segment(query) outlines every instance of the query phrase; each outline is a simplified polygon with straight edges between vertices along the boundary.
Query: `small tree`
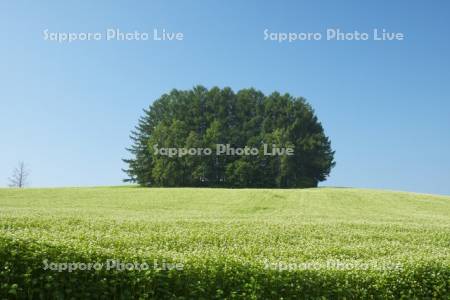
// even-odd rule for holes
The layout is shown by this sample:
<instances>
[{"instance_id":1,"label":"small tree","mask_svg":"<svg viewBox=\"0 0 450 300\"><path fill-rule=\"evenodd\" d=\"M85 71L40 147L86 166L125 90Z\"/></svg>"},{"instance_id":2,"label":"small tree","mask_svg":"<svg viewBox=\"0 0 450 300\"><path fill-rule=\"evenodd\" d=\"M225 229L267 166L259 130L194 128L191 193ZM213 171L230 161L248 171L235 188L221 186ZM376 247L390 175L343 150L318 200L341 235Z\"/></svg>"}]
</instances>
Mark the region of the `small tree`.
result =
<instances>
[{"instance_id":1,"label":"small tree","mask_svg":"<svg viewBox=\"0 0 450 300\"><path fill-rule=\"evenodd\" d=\"M27 179L29 175L29 173L24 162L19 162L18 166L15 168L12 175L9 179L9 186L12 187L22 188L27 185Z\"/></svg>"}]
</instances>

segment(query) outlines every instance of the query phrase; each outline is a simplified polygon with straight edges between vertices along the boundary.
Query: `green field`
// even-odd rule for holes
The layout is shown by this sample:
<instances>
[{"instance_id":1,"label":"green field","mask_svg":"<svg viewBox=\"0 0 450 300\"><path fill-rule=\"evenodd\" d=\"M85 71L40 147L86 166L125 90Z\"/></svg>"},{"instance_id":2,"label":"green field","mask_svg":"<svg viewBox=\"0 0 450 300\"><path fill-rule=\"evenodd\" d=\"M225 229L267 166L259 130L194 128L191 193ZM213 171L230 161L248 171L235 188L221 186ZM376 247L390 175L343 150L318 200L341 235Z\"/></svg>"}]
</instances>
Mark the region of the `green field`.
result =
<instances>
[{"instance_id":1,"label":"green field","mask_svg":"<svg viewBox=\"0 0 450 300\"><path fill-rule=\"evenodd\" d=\"M448 299L450 295L450 197L394 192L340 188L327 188L296 190L258 189L225 189L105 187L98 188L24 189L0 189L0 298L105 298L186 298L199 299L228 298L263 299L330 298L427 298ZM55 265L63 269L66 263L105 263L108 259L128 263L140 262L141 269L120 270L118 266L107 270L104 266L87 270L55 270ZM144 270L143 263L148 263L149 268Z\"/></svg>"}]
</instances>

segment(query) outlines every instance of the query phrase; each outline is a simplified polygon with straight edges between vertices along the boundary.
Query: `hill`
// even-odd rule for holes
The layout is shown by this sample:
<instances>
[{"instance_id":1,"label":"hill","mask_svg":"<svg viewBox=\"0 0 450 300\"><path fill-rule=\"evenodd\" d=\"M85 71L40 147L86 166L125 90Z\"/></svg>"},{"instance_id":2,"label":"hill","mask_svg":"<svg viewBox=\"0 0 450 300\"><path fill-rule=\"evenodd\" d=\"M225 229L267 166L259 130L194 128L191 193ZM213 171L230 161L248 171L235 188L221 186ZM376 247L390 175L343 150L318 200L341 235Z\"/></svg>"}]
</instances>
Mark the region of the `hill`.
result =
<instances>
[{"instance_id":1,"label":"hill","mask_svg":"<svg viewBox=\"0 0 450 300\"><path fill-rule=\"evenodd\" d=\"M4 297L84 297L171 298L183 296L187 298L272 298L337 297L360 298L374 297L397 298L449 297L450 259L450 197L396 192L335 188L282 190L276 189L227 189L100 187L95 188L17 189L0 189L0 295Z\"/></svg>"}]
</instances>

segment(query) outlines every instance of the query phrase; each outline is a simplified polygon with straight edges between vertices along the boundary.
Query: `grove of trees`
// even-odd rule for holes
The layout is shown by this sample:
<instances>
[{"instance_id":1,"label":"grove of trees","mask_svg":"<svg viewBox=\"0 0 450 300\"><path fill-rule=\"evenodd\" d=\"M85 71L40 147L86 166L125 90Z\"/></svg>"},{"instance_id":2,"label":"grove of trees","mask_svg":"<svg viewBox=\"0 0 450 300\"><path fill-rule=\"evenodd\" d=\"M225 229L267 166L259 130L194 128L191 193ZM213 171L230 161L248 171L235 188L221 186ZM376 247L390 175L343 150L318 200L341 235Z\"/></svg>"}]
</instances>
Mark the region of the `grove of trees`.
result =
<instances>
[{"instance_id":1,"label":"grove of trees","mask_svg":"<svg viewBox=\"0 0 450 300\"><path fill-rule=\"evenodd\" d=\"M129 149L132 157L123 161L129 166L125 171L128 177L125 181L138 183L143 186L194 187L263 187L278 188L301 187L316 187L319 182L326 179L335 163L331 144L313 110L304 98L298 98L276 92L266 95L252 88L235 92L231 89L214 87L208 90L200 85L190 90L175 90L163 95L145 110L137 125L130 135L133 143ZM294 155L274 156L257 155L247 156L235 156L219 155L170 157L154 153L153 146L172 148L215 148L215 144L229 144L233 147L255 147L259 149L265 144L294 148Z\"/></svg>"}]
</instances>

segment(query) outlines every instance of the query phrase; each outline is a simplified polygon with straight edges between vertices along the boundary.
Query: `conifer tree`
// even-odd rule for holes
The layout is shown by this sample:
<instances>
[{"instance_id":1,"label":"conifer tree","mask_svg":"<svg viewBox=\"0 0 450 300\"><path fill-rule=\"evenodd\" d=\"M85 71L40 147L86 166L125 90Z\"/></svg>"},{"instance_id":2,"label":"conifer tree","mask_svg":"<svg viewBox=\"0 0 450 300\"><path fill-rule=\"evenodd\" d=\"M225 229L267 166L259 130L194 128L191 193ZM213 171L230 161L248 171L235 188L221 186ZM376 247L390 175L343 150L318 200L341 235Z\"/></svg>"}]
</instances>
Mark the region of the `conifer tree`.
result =
<instances>
[{"instance_id":1,"label":"conifer tree","mask_svg":"<svg viewBox=\"0 0 450 300\"><path fill-rule=\"evenodd\" d=\"M124 160L128 167L124 170L128 177L125 181L134 182L144 186L197 186L220 187L315 187L321 181L326 179L335 163L330 141L311 107L304 98L296 98L289 95L275 92L267 96L254 89L244 89L235 93L229 88L222 89L215 87L209 90L201 86L185 91L175 90L163 95L146 110L130 136L133 143L128 150L132 157ZM213 154L204 156L190 155L171 157L154 153L155 144L160 148L212 148ZM215 144L228 144L234 148L253 147L259 149L258 155L244 156L215 155ZM267 156L262 154L264 144L281 148L291 147L295 150L292 156L281 155Z\"/></svg>"}]
</instances>

